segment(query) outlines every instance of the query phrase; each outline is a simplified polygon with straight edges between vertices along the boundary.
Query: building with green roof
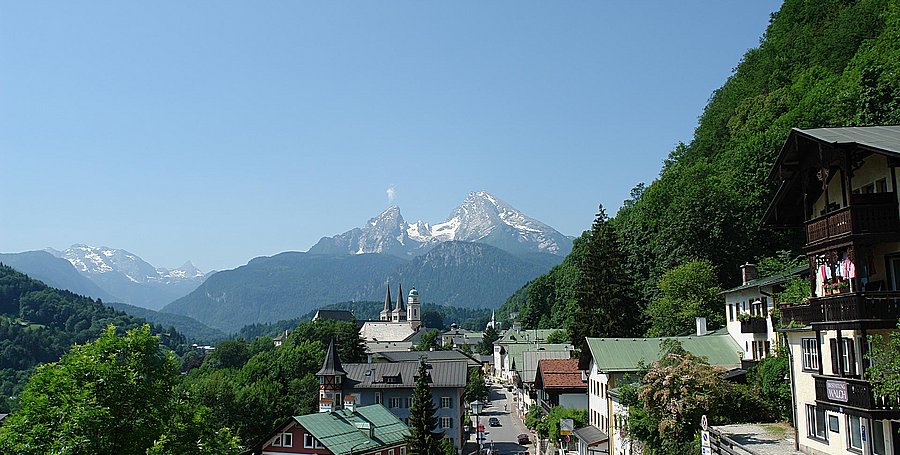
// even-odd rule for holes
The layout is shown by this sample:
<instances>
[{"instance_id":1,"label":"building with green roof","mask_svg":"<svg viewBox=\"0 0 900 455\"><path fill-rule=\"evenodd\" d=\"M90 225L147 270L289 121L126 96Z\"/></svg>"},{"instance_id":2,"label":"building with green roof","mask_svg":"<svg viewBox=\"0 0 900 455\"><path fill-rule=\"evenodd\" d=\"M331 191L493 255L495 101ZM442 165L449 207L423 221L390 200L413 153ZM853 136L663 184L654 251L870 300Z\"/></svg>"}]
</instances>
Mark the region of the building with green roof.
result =
<instances>
[{"instance_id":1,"label":"building with green roof","mask_svg":"<svg viewBox=\"0 0 900 455\"><path fill-rule=\"evenodd\" d=\"M402 421L380 404L354 407L352 397L345 398L345 408L336 411L324 412L293 417L279 427L263 441L244 455L259 455L299 453L312 453L328 455L372 455L393 452L398 455L406 450L405 438L409 433L409 429Z\"/></svg>"}]
</instances>

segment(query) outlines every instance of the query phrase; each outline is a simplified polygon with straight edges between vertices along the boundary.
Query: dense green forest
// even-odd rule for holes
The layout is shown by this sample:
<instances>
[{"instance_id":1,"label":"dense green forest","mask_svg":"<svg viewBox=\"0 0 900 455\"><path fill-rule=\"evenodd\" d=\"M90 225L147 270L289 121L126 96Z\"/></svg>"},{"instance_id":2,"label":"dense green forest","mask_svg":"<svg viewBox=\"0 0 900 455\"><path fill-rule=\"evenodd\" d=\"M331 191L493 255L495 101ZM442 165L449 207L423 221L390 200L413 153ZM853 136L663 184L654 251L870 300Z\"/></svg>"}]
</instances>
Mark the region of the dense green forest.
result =
<instances>
[{"instance_id":1,"label":"dense green forest","mask_svg":"<svg viewBox=\"0 0 900 455\"><path fill-rule=\"evenodd\" d=\"M57 361L73 344L82 344L97 337L110 324L115 325L120 332L143 325L146 321L105 306L101 302L66 291L55 289L16 271L10 267L0 264L0 412L6 412L16 404L9 398L16 396L27 378L38 364ZM173 329L165 329L158 325L153 327L153 332L161 336L161 344L181 355L188 350L188 339Z\"/></svg>"},{"instance_id":2,"label":"dense green forest","mask_svg":"<svg viewBox=\"0 0 900 455\"><path fill-rule=\"evenodd\" d=\"M491 310L480 308L460 308L452 306L429 304L421 304L421 318L425 327L446 330L454 323L465 329L480 331L484 329L491 316ZM302 322L309 321L313 318L317 310L314 310L301 317L272 323L261 323L248 325L242 328L234 337L240 339L253 340L260 336L275 337L287 330L292 330ZM358 321L373 320L378 320L383 306L383 302L367 301L341 302L324 306L320 309L350 310Z\"/></svg>"},{"instance_id":3,"label":"dense green forest","mask_svg":"<svg viewBox=\"0 0 900 455\"><path fill-rule=\"evenodd\" d=\"M635 310L644 312L643 329L659 335L674 335L685 328L679 323L670 328L649 316L664 313L662 307L687 296L667 295L660 282L669 273L668 289L680 293L685 287L671 279L691 280L691 287L728 288L738 283L740 264L776 255L779 250L799 251L802 233L759 230L759 222L774 190L767 174L791 128L900 124L900 5L891 0L819 1L787 0L772 18L758 48L749 50L724 84L712 94L689 144L678 144L664 162L658 178L648 185L637 184L614 218L610 219L625 259L617 270L631 279ZM564 262L513 294L499 311L503 317L516 312L526 327L562 327L572 320L577 304L576 290L586 279L584 253L591 236L584 234ZM678 267L703 271L703 282ZM683 313L679 320L706 315L699 305L697 314Z\"/></svg>"},{"instance_id":4,"label":"dense green forest","mask_svg":"<svg viewBox=\"0 0 900 455\"><path fill-rule=\"evenodd\" d=\"M116 302L104 302L104 304L115 309L145 320L151 323L165 327L173 327L180 333L184 335L193 342L201 344L214 344L229 337L226 334L218 330L211 328L204 324L190 317L169 313L160 312L147 308Z\"/></svg>"}]
</instances>

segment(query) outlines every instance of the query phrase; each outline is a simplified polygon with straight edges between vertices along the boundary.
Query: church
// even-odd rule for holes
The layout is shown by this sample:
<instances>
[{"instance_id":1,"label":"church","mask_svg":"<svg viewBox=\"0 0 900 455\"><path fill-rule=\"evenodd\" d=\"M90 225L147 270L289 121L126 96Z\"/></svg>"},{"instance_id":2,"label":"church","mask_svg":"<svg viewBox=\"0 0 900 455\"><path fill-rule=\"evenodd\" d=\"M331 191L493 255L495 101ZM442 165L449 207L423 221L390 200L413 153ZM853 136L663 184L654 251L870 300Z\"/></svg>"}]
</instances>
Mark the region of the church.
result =
<instances>
[{"instance_id":1,"label":"church","mask_svg":"<svg viewBox=\"0 0 900 455\"><path fill-rule=\"evenodd\" d=\"M409 293L404 304L404 295L402 289L402 285L398 285L397 299L394 305L389 287L387 287L383 308L378 321L365 321L360 328L360 336L368 343L397 343L402 342L411 343L421 327L421 317L419 297L418 292L414 287Z\"/></svg>"}]
</instances>

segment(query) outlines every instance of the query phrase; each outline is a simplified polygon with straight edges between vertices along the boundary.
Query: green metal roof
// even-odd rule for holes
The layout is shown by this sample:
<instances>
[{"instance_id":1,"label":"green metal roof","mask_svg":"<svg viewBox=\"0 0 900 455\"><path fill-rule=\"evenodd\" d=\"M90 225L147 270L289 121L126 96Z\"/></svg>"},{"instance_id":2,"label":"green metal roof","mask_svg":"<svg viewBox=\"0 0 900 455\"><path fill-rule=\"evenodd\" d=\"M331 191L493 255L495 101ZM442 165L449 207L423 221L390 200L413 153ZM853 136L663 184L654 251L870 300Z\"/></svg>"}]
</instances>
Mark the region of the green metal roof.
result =
<instances>
[{"instance_id":1,"label":"green metal roof","mask_svg":"<svg viewBox=\"0 0 900 455\"><path fill-rule=\"evenodd\" d=\"M522 330L518 331L508 330L496 343L501 344L532 343L536 340L542 341L546 340L549 335L560 329L531 329L527 330Z\"/></svg>"},{"instance_id":2,"label":"green metal roof","mask_svg":"<svg viewBox=\"0 0 900 455\"><path fill-rule=\"evenodd\" d=\"M602 372L635 372L639 370L642 363L646 365L659 359L661 354L660 343L666 339L673 339L681 342L684 349L698 356L705 357L711 365L726 367L740 367L743 350L733 339L729 334L715 335L657 338L587 338L590 354L598 368Z\"/></svg>"},{"instance_id":3,"label":"green metal roof","mask_svg":"<svg viewBox=\"0 0 900 455\"><path fill-rule=\"evenodd\" d=\"M293 417L297 422L317 439L329 450L336 455L348 454L359 451L391 446L401 443L409 432L408 427L381 404L356 407L355 413L345 409L331 412L319 413ZM365 425L370 425L373 430L373 435L370 439Z\"/></svg>"},{"instance_id":4,"label":"green metal roof","mask_svg":"<svg viewBox=\"0 0 900 455\"><path fill-rule=\"evenodd\" d=\"M531 351L537 352L542 351L558 351L569 352L573 350L572 344L541 344L536 347L534 344L512 344L505 347L511 360L510 364L510 368L522 372L525 366L524 361L524 352Z\"/></svg>"},{"instance_id":5,"label":"green metal roof","mask_svg":"<svg viewBox=\"0 0 900 455\"><path fill-rule=\"evenodd\" d=\"M719 292L722 294L738 291L754 287L773 285L788 281L793 276L798 276L809 270L808 265L801 265L784 272L778 273L764 277L749 281L745 284Z\"/></svg>"}]
</instances>

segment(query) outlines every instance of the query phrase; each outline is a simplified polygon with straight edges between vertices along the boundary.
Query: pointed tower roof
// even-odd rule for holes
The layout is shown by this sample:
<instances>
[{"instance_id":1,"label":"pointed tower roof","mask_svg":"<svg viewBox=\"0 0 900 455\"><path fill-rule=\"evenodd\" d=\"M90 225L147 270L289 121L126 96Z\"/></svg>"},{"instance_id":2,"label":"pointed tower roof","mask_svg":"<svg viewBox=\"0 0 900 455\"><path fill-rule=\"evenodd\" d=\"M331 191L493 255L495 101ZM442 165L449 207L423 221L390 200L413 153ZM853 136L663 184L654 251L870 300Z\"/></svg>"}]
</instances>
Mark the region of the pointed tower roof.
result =
<instances>
[{"instance_id":1,"label":"pointed tower roof","mask_svg":"<svg viewBox=\"0 0 900 455\"><path fill-rule=\"evenodd\" d=\"M339 375L343 376L347 374L343 369L337 352L335 346L334 338L333 337L328 347L322 368L316 373L316 376L335 376Z\"/></svg>"},{"instance_id":2,"label":"pointed tower roof","mask_svg":"<svg viewBox=\"0 0 900 455\"><path fill-rule=\"evenodd\" d=\"M386 285L386 294L384 302L384 306L383 311L385 311L390 312L392 308L392 304L390 292L389 287L389 285Z\"/></svg>"},{"instance_id":3,"label":"pointed tower roof","mask_svg":"<svg viewBox=\"0 0 900 455\"><path fill-rule=\"evenodd\" d=\"M404 295L402 291L402 285L398 285L398 292L397 297L398 295L396 310L400 312L405 312L404 304L403 299L404 301Z\"/></svg>"}]
</instances>

